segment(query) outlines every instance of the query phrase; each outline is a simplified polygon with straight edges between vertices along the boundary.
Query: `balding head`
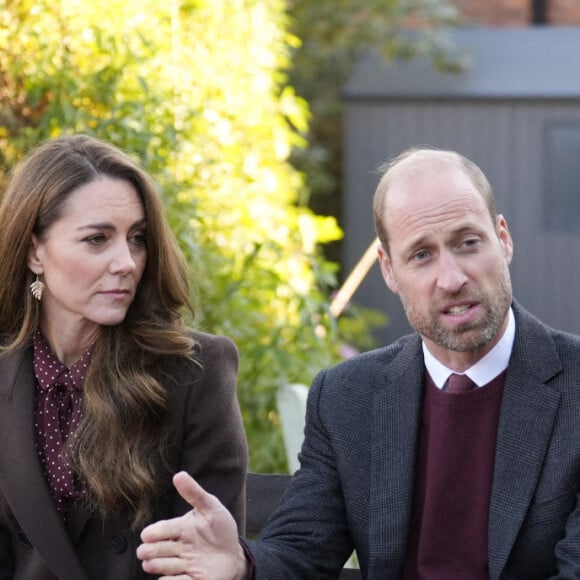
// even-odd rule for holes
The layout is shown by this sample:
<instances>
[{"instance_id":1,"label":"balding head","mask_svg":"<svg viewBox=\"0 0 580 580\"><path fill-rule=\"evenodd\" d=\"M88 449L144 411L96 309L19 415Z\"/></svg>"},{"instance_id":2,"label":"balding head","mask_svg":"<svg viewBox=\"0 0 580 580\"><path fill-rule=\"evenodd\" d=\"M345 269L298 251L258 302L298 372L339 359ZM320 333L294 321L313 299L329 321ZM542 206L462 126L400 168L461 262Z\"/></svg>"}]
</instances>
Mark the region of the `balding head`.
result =
<instances>
[{"instance_id":1,"label":"balding head","mask_svg":"<svg viewBox=\"0 0 580 580\"><path fill-rule=\"evenodd\" d=\"M451 167L461 170L470 180L475 188L481 195L489 211L492 222L496 223L497 213L493 191L487 179L479 167L469 159L454 151L423 147L416 147L405 151L380 166L379 171L383 174L374 196L373 208L375 227L379 238L385 250L389 253L389 238L386 224L387 202L388 193L394 181L400 179L411 180L416 176L428 171L435 171L439 168L443 169Z\"/></svg>"}]
</instances>

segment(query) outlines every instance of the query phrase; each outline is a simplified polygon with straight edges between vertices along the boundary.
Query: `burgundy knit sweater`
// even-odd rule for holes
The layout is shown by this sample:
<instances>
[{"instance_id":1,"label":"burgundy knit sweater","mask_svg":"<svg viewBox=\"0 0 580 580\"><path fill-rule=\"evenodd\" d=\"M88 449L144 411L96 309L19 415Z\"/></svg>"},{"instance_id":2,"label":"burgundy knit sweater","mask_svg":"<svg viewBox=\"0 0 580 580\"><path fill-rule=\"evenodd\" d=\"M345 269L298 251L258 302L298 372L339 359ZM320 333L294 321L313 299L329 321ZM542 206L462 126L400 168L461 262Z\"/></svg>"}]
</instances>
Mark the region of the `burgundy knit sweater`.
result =
<instances>
[{"instance_id":1,"label":"burgundy knit sweater","mask_svg":"<svg viewBox=\"0 0 580 580\"><path fill-rule=\"evenodd\" d=\"M427 373L417 452L413 510L407 545L404 580L488 580L488 516L499 415L505 378L505 371L485 386L467 393L450 394L437 388Z\"/></svg>"}]
</instances>

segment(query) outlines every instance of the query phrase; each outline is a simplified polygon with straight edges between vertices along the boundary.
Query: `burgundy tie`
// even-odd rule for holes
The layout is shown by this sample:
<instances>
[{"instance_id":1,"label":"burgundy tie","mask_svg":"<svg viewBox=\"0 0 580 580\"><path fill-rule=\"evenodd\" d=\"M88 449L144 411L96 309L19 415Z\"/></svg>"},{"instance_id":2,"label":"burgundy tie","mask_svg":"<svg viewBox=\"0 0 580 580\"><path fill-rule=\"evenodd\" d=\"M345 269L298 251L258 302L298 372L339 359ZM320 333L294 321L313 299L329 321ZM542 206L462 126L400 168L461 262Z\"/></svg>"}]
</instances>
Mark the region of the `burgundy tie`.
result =
<instances>
[{"instance_id":1,"label":"burgundy tie","mask_svg":"<svg viewBox=\"0 0 580 580\"><path fill-rule=\"evenodd\" d=\"M472 390L476 386L474 382L465 374L450 374L448 381L448 385L447 392L452 393L464 393Z\"/></svg>"}]
</instances>

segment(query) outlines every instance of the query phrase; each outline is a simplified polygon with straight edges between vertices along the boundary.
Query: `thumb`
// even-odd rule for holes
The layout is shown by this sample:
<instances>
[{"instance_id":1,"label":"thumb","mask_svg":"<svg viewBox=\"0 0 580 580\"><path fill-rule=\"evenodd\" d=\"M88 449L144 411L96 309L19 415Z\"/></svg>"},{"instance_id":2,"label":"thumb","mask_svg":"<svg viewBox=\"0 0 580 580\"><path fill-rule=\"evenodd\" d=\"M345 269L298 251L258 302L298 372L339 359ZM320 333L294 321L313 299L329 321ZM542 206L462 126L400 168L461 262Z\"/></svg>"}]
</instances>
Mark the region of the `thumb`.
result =
<instances>
[{"instance_id":1,"label":"thumb","mask_svg":"<svg viewBox=\"0 0 580 580\"><path fill-rule=\"evenodd\" d=\"M205 516L210 512L221 509L225 509L216 497L209 493L200 485L185 471L181 471L174 475L173 480L173 484L180 496L193 508L198 511L201 515Z\"/></svg>"}]
</instances>

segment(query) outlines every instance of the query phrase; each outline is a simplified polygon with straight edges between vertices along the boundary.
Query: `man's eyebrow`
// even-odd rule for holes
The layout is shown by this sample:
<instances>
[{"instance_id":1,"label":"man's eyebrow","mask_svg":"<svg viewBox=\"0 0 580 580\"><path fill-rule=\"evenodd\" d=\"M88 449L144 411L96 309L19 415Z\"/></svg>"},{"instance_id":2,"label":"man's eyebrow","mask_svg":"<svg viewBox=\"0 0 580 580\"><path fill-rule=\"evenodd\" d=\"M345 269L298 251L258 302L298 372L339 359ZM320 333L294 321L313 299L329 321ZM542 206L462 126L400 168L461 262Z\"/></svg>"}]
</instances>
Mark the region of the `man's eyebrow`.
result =
<instances>
[{"instance_id":1,"label":"man's eyebrow","mask_svg":"<svg viewBox=\"0 0 580 580\"><path fill-rule=\"evenodd\" d=\"M474 231L480 232L482 228L481 224L473 222L473 223L462 224L462 225L453 230L452 229L452 233L456 235Z\"/></svg>"},{"instance_id":2,"label":"man's eyebrow","mask_svg":"<svg viewBox=\"0 0 580 580\"><path fill-rule=\"evenodd\" d=\"M452 229L450 233L452 237L460 236L467 233L476 233L481 234L482 229L480 224L474 222L470 223L462 224L456 228ZM403 249L404 252L410 253L424 246L428 246L431 242L429 233L425 234L422 234L418 237L410 241Z\"/></svg>"}]
</instances>

